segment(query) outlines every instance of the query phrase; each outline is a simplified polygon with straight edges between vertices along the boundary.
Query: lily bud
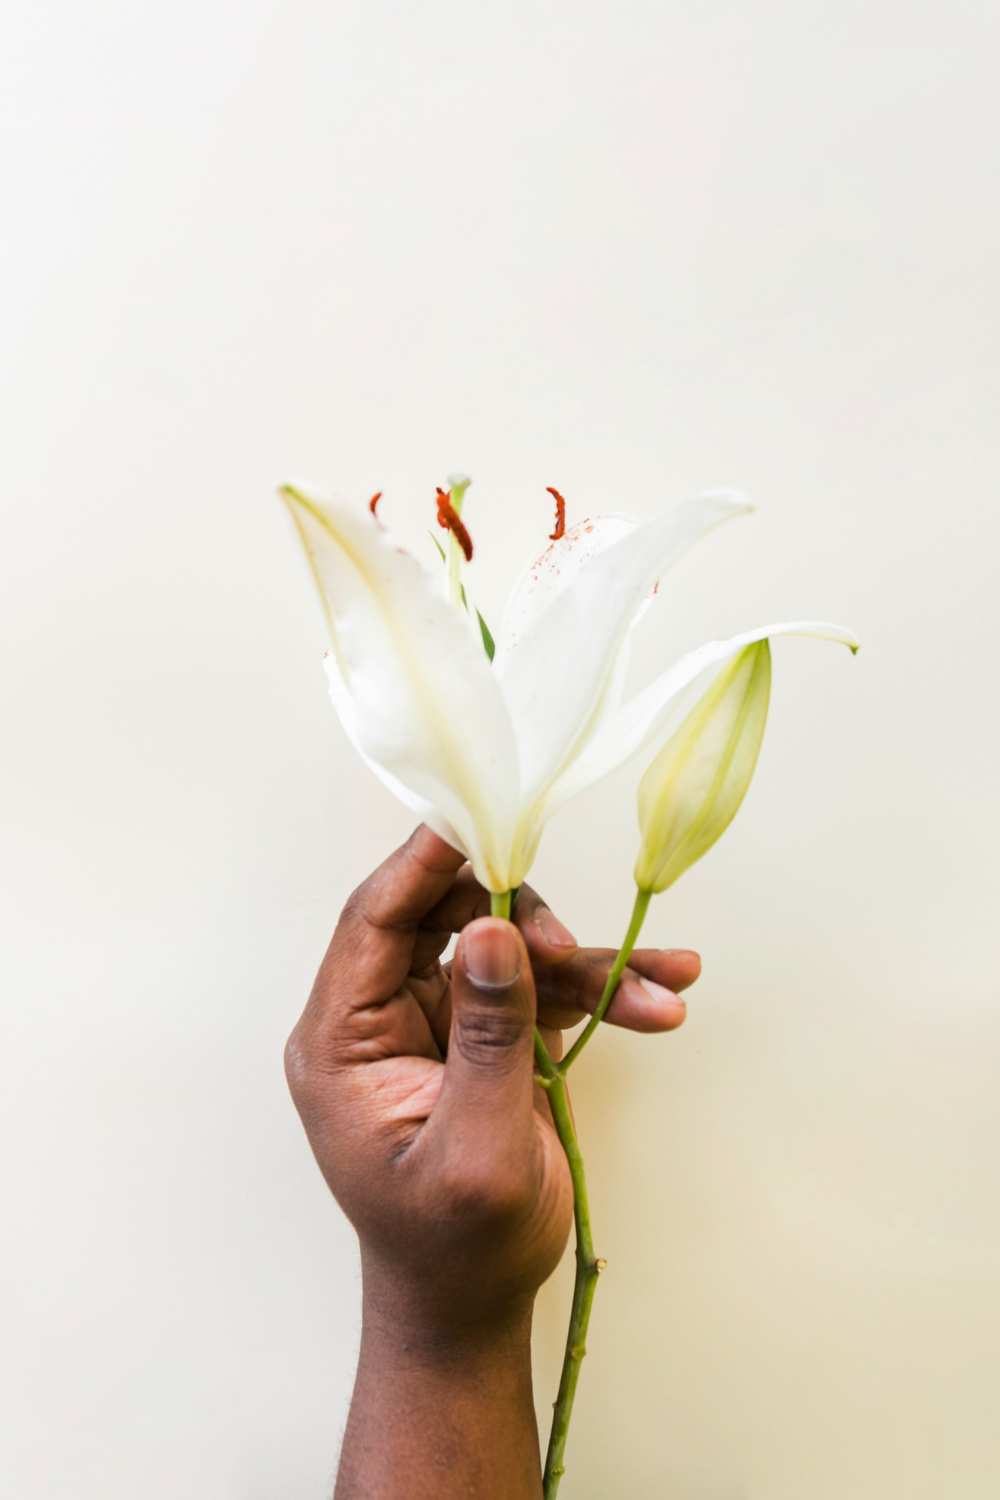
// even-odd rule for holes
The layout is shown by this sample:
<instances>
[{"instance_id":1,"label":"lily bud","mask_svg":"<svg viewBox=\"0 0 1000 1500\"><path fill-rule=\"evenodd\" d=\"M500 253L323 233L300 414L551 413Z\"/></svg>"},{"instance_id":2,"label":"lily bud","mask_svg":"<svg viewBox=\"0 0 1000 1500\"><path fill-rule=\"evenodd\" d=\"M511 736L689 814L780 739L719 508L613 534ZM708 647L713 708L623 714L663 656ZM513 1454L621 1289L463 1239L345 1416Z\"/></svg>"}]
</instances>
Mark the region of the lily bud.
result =
<instances>
[{"instance_id":1,"label":"lily bud","mask_svg":"<svg viewBox=\"0 0 1000 1500\"><path fill-rule=\"evenodd\" d=\"M638 789L638 808L642 842L634 876L640 891L663 892L710 849L734 819L750 784L762 742L768 709L771 673L769 644L766 638L746 647L724 668L648 768Z\"/></svg>"}]
</instances>

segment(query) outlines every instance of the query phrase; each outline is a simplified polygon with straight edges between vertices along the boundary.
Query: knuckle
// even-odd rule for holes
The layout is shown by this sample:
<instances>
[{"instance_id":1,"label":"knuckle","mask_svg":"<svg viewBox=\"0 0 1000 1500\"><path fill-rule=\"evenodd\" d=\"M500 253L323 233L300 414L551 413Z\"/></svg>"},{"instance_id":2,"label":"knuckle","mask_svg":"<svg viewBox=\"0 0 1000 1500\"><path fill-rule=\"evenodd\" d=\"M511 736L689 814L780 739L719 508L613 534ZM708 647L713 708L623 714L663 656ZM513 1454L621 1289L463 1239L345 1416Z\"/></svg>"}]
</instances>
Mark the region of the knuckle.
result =
<instances>
[{"instance_id":1,"label":"knuckle","mask_svg":"<svg viewBox=\"0 0 1000 1500\"><path fill-rule=\"evenodd\" d=\"M475 1006L467 1009L455 1018L454 1043L462 1056L474 1063L492 1062L494 1058L511 1052L521 1041L525 1031L523 1017L509 1009L500 1007Z\"/></svg>"},{"instance_id":2,"label":"knuckle","mask_svg":"<svg viewBox=\"0 0 1000 1500\"><path fill-rule=\"evenodd\" d=\"M289 1035L286 1041L283 1054L285 1070L290 1082L300 1077L306 1067L306 1050L303 1044L300 1025L296 1024Z\"/></svg>"},{"instance_id":3,"label":"knuckle","mask_svg":"<svg viewBox=\"0 0 1000 1500\"><path fill-rule=\"evenodd\" d=\"M285 1075L293 1099L297 1099L305 1093L309 1077L309 1065L306 1051L298 1027L295 1027L286 1041L283 1056Z\"/></svg>"},{"instance_id":4,"label":"knuckle","mask_svg":"<svg viewBox=\"0 0 1000 1500\"><path fill-rule=\"evenodd\" d=\"M284 1070L290 1094L300 1114L309 1114L317 1107L328 1102L338 1069L334 1058L324 1056L323 1049L317 1047L318 1038L300 1021L288 1037L283 1054Z\"/></svg>"},{"instance_id":5,"label":"knuckle","mask_svg":"<svg viewBox=\"0 0 1000 1500\"><path fill-rule=\"evenodd\" d=\"M352 943L358 941L358 934L369 926L368 893L366 886L362 885L353 891L348 897L341 910L337 925L337 936L346 935Z\"/></svg>"},{"instance_id":6,"label":"knuckle","mask_svg":"<svg viewBox=\"0 0 1000 1500\"><path fill-rule=\"evenodd\" d=\"M416 924L408 919L407 913L399 908L398 892L394 897L392 883L383 867L376 871L349 895L342 909L336 931L352 948L359 940L391 934L410 932Z\"/></svg>"},{"instance_id":7,"label":"knuckle","mask_svg":"<svg viewBox=\"0 0 1000 1500\"><path fill-rule=\"evenodd\" d=\"M352 919L365 911L370 884L370 878L358 886L348 895L341 912L341 918L347 917Z\"/></svg>"}]
</instances>

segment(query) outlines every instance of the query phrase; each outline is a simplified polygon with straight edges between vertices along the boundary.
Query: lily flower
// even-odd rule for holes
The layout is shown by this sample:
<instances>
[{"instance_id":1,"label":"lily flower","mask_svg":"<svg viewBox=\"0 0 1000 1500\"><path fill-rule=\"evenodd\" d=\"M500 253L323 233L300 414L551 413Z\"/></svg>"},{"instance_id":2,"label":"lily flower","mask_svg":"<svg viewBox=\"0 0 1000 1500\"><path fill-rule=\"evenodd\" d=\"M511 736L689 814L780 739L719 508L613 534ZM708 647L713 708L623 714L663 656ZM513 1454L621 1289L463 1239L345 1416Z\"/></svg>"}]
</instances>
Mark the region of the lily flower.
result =
<instances>
[{"instance_id":1,"label":"lily flower","mask_svg":"<svg viewBox=\"0 0 1000 1500\"><path fill-rule=\"evenodd\" d=\"M384 784L437 833L467 856L480 883L498 895L519 887L532 863L545 822L568 799L633 756L663 743L672 725L679 693L753 641L787 631L824 635L857 645L848 631L820 624L775 625L694 651L623 706L630 629L665 570L705 532L750 508L738 492L717 490L666 509L642 524L623 516L596 517L564 531L519 579L503 616L492 664L462 600L458 556L449 553L447 599L414 557L399 549L369 513L286 486L281 490L306 552L326 613L332 643L325 660L333 702L349 737Z\"/></svg>"}]
</instances>

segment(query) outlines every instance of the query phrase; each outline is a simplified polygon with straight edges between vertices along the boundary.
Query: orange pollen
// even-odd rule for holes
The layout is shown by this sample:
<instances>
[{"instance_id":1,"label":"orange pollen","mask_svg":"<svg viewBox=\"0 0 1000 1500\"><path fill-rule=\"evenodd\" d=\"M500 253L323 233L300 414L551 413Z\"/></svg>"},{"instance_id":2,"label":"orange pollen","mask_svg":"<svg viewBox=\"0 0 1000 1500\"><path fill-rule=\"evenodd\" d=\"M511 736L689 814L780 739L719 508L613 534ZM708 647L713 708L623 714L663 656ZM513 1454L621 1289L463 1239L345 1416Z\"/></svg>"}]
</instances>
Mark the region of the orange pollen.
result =
<instances>
[{"instance_id":1,"label":"orange pollen","mask_svg":"<svg viewBox=\"0 0 1000 1500\"><path fill-rule=\"evenodd\" d=\"M550 535L550 540L560 540L565 533L565 515L566 503L562 495L553 486L547 486L547 492L553 496L556 502L556 514L555 529Z\"/></svg>"},{"instance_id":2,"label":"orange pollen","mask_svg":"<svg viewBox=\"0 0 1000 1500\"><path fill-rule=\"evenodd\" d=\"M368 507L372 515L377 517L377 506L383 492L379 491L374 494L370 500Z\"/></svg>"},{"instance_id":3,"label":"orange pollen","mask_svg":"<svg viewBox=\"0 0 1000 1500\"><path fill-rule=\"evenodd\" d=\"M467 561L471 561L473 554L473 545L468 532L451 503L450 493L437 486L437 517L439 525L453 534L462 550Z\"/></svg>"}]
</instances>

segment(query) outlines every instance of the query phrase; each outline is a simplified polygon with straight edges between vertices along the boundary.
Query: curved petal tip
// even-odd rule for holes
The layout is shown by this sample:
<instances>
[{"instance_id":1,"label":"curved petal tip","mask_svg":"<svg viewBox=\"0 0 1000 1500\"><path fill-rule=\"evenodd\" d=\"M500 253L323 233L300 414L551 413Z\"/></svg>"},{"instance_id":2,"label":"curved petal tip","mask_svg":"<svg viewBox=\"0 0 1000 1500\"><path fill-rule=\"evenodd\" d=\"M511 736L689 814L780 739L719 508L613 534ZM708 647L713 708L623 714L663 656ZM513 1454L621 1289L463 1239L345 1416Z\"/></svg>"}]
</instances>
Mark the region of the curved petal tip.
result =
<instances>
[{"instance_id":1,"label":"curved petal tip","mask_svg":"<svg viewBox=\"0 0 1000 1500\"><path fill-rule=\"evenodd\" d=\"M756 508L745 492L735 488L723 486L702 493L694 498L701 499L715 499L728 503L734 515L752 513Z\"/></svg>"}]
</instances>

